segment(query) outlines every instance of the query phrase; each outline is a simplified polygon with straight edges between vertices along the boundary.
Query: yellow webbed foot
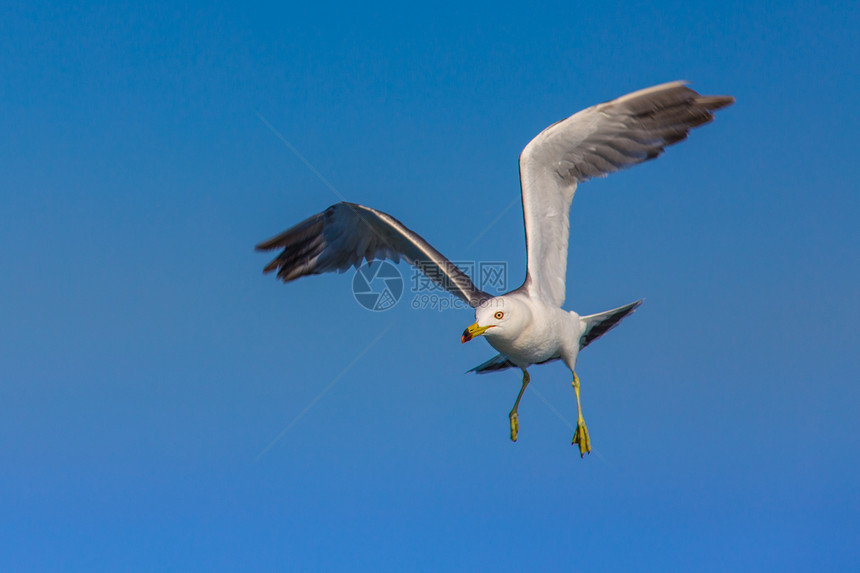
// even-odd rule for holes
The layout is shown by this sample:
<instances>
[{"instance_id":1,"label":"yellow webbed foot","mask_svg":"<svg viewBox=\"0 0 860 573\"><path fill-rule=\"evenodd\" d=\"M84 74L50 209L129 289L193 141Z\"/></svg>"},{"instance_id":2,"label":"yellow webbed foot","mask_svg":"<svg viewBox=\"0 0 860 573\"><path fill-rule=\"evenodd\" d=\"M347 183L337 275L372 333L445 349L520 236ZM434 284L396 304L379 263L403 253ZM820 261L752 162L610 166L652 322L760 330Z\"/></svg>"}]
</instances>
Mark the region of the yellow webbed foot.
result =
<instances>
[{"instance_id":1,"label":"yellow webbed foot","mask_svg":"<svg viewBox=\"0 0 860 573\"><path fill-rule=\"evenodd\" d=\"M578 424L572 441L572 445L578 444L579 446L581 457L584 457L585 453L590 453L591 449L589 434L582 415L582 411L580 399L580 383L579 378L575 372L573 372L573 380L572 384L576 394L578 413Z\"/></svg>"},{"instance_id":2,"label":"yellow webbed foot","mask_svg":"<svg viewBox=\"0 0 860 573\"><path fill-rule=\"evenodd\" d=\"M584 457L585 453L590 453L591 449L589 434L583 419L580 418L572 441L572 445L578 444L579 446L581 457Z\"/></svg>"},{"instance_id":3,"label":"yellow webbed foot","mask_svg":"<svg viewBox=\"0 0 860 573\"><path fill-rule=\"evenodd\" d=\"M519 404L525 390L530 381L530 377L527 371L523 369L523 376L521 388L514 405L509 415L510 421L511 432L510 436L512 441L516 443L517 439L519 426L518 421L518 413L517 413Z\"/></svg>"}]
</instances>

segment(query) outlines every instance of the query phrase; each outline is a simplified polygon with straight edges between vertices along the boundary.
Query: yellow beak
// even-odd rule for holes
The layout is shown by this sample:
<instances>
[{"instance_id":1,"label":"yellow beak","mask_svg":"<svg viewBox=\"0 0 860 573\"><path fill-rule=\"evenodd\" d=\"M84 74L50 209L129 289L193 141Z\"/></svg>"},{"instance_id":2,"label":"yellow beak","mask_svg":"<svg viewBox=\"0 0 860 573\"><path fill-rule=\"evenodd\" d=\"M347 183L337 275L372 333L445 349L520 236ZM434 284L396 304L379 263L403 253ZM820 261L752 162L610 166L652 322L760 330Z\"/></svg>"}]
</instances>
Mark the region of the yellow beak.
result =
<instances>
[{"instance_id":1,"label":"yellow beak","mask_svg":"<svg viewBox=\"0 0 860 573\"><path fill-rule=\"evenodd\" d=\"M492 325L484 327L479 326L477 322L465 329L462 335L461 342L462 344L471 340L475 337L483 334L489 329L496 325Z\"/></svg>"}]
</instances>

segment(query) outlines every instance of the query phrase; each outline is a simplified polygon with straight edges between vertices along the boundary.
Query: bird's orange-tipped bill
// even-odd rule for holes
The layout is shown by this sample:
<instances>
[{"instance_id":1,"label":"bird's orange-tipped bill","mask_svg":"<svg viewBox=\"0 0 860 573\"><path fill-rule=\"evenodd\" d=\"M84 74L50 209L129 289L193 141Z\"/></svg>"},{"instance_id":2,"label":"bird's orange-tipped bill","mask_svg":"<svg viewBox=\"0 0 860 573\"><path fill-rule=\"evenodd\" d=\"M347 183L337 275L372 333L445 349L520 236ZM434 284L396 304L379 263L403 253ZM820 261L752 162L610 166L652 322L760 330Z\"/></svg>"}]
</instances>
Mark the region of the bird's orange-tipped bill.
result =
<instances>
[{"instance_id":1,"label":"bird's orange-tipped bill","mask_svg":"<svg viewBox=\"0 0 860 573\"><path fill-rule=\"evenodd\" d=\"M475 337L483 334L489 329L496 325L493 325L482 327L476 323L470 326L466 329L464 331L461 338L461 343L465 343L471 340Z\"/></svg>"}]
</instances>

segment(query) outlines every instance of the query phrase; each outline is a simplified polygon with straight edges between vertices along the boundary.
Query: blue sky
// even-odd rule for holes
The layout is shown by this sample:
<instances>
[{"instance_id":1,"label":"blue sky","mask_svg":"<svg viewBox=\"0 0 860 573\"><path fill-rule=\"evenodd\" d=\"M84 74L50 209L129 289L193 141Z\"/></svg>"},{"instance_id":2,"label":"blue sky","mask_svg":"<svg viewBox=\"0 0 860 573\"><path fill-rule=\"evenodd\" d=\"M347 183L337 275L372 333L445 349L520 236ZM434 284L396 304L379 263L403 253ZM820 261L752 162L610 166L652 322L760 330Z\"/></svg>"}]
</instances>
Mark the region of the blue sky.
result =
<instances>
[{"instance_id":1,"label":"blue sky","mask_svg":"<svg viewBox=\"0 0 860 573\"><path fill-rule=\"evenodd\" d=\"M857 3L677 2L376 6L131 3L7 4L0 8L0 242L4 253L0 287L0 525L2 570L571 570L603 571L848 570L860 567L860 426L857 422L860 300L858 167L859 17ZM674 78L690 80L702 93L733 94L738 103L655 162L581 186L573 203L567 306L585 315L646 297L637 314L581 354L578 370L594 453L582 461L570 444L577 406L563 366L536 367L520 409L520 442L509 442L507 414L520 386L516 372L479 377L462 374L494 353L483 340L460 345L460 332L474 320L471 311L415 311L404 300L388 312L368 312L351 295L352 274L312 277L285 286L259 272L268 259L252 246L344 197L392 213L453 259L505 261L512 287L525 275L521 208L504 209L519 195L516 158L524 145L545 126L593 103Z\"/></svg>"}]
</instances>

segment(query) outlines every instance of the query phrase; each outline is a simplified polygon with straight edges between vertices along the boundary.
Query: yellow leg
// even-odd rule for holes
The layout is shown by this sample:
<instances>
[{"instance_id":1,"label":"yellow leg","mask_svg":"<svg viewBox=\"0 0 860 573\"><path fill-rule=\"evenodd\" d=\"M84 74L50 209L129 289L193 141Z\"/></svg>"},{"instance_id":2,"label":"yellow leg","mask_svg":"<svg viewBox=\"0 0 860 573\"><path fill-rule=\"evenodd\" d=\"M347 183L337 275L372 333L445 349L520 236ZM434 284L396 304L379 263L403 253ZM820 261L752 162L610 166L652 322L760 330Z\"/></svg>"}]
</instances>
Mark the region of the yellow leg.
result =
<instances>
[{"instance_id":1,"label":"yellow leg","mask_svg":"<svg viewBox=\"0 0 860 573\"><path fill-rule=\"evenodd\" d=\"M582 458L586 453L590 453L591 450L589 434L582 415L580 396L580 386L579 379L574 371L572 384L576 394L578 413L578 424L573 439L572 444L578 444Z\"/></svg>"},{"instance_id":2,"label":"yellow leg","mask_svg":"<svg viewBox=\"0 0 860 573\"><path fill-rule=\"evenodd\" d=\"M517 412L519 403L526 388L530 381L530 377L527 371L523 368L523 375L522 386L512 410L509 415L511 432L511 440L515 442L517 441L518 429L518 414Z\"/></svg>"}]
</instances>

